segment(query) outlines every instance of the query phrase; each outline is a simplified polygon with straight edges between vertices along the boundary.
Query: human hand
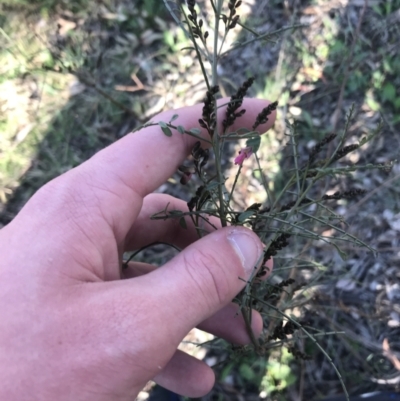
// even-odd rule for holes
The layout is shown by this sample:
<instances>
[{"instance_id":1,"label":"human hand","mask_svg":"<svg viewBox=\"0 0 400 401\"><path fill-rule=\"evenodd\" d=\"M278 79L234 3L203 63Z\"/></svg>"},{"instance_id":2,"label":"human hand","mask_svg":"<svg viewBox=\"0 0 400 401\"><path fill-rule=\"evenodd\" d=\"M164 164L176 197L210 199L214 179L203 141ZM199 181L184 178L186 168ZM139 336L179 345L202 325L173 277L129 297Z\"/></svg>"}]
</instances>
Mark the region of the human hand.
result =
<instances>
[{"instance_id":1,"label":"human hand","mask_svg":"<svg viewBox=\"0 0 400 401\"><path fill-rule=\"evenodd\" d=\"M197 327L240 344L249 342L243 319L235 315L238 307L230 302L243 287L263 249L262 243L250 230L239 227L225 227L197 240L196 230L187 218L187 231L174 220L150 220L151 215L163 209L169 202L172 209L187 210L186 203L167 195L150 193L169 178L189 153L196 140L192 137L174 132L172 137L165 137L157 125L125 137L97 154L87 162L50 182L36 193L12 222L0 231L0 373L0 399L10 401L35 400L112 401L121 400L132 401L148 380L153 379L163 386L181 394L193 397L201 396L210 390L214 382L213 371L202 362L175 349L191 328ZM154 269L148 265L133 262L122 274L121 265L123 252L139 248L156 241L170 242L184 250L160 269ZM168 121L174 113L180 115L176 123L190 128L197 125L202 105L161 114L156 120ZM248 112L237 121L237 126L250 127L259 111L267 105L266 101L246 99L243 106ZM256 334L261 332L262 320L258 312L253 312L252 327ZM274 112L260 130L265 131L272 126L275 116ZM225 111L221 108L219 122Z\"/></svg>"}]
</instances>

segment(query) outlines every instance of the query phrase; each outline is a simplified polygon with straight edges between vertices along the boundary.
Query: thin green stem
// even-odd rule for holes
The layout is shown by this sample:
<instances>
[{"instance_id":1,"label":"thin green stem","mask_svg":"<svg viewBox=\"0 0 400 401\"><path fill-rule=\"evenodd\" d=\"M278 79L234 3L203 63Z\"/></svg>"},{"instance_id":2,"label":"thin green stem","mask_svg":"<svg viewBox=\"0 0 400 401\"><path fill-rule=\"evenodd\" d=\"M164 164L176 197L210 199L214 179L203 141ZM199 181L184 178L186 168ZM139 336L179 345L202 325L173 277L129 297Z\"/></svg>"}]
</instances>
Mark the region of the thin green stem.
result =
<instances>
[{"instance_id":1,"label":"thin green stem","mask_svg":"<svg viewBox=\"0 0 400 401\"><path fill-rule=\"evenodd\" d=\"M291 145L292 143L294 161L295 165L295 169L297 186L297 195L299 195L301 190L300 185L300 179L299 174L298 163L297 144L295 138L296 133L296 129L294 125L288 124L288 126L290 131Z\"/></svg>"},{"instance_id":2,"label":"thin green stem","mask_svg":"<svg viewBox=\"0 0 400 401\"><path fill-rule=\"evenodd\" d=\"M298 25L293 25L288 27L284 27L279 29L272 32L268 32L263 34L259 34L257 37L246 41L235 46L234 46L221 54L221 57L226 55L227 54L232 51L246 46L254 42L261 40L266 40L270 37L272 37L278 34L291 29L296 29L302 27L306 27L309 25L303 24L296 24Z\"/></svg>"},{"instance_id":3,"label":"thin green stem","mask_svg":"<svg viewBox=\"0 0 400 401\"><path fill-rule=\"evenodd\" d=\"M213 8L214 13L217 13L216 7L214 1L215 0L210 0L212 8Z\"/></svg>"},{"instance_id":4,"label":"thin green stem","mask_svg":"<svg viewBox=\"0 0 400 401\"><path fill-rule=\"evenodd\" d=\"M242 167L242 165L240 165L237 173L235 177L234 182L232 186L231 193L230 191L229 197L227 202L228 204L229 205L232 199L234 190L236 186L238 180Z\"/></svg>"},{"instance_id":5,"label":"thin green stem","mask_svg":"<svg viewBox=\"0 0 400 401\"><path fill-rule=\"evenodd\" d=\"M214 101L214 108L215 112L216 120L215 128L213 138L213 148L216 161L215 165L216 165L218 180L219 181L218 188L219 202L220 216L221 224L224 228L227 224L225 213L225 209L224 190L225 180L222 173L221 166L220 143L220 136L218 128L217 112L217 108L216 101ZM220 16L222 8L223 0L217 0L214 18L214 46L213 50L212 73L212 85L216 86L218 82L217 72L218 54L218 46L219 28Z\"/></svg>"},{"instance_id":6,"label":"thin green stem","mask_svg":"<svg viewBox=\"0 0 400 401\"><path fill-rule=\"evenodd\" d=\"M259 157L258 156L256 152L255 155L255 156L258 168L259 173L260 173L263 186L267 194L269 204L271 204L273 199L271 191L270 192L269 187L262 170Z\"/></svg>"},{"instance_id":7,"label":"thin green stem","mask_svg":"<svg viewBox=\"0 0 400 401\"><path fill-rule=\"evenodd\" d=\"M170 5L168 0L163 0L164 4L166 7L168 11L177 24L183 30L187 37L192 40L196 39L192 36L192 33L188 31L180 19L175 13ZM181 11L186 17L182 5L180 5ZM208 53L207 48L205 47L206 53L205 51L203 55L209 54ZM200 53L202 53L202 49L199 49Z\"/></svg>"},{"instance_id":8,"label":"thin green stem","mask_svg":"<svg viewBox=\"0 0 400 401\"><path fill-rule=\"evenodd\" d=\"M214 16L215 20L214 27L214 48L213 52L212 73L212 84L213 86L217 85L218 80L217 78L217 74L218 52L218 47L219 27L220 17L222 8L223 0L217 0L217 2L216 11Z\"/></svg>"},{"instance_id":9,"label":"thin green stem","mask_svg":"<svg viewBox=\"0 0 400 401\"><path fill-rule=\"evenodd\" d=\"M339 227L333 225L315 216L309 214L301 210L300 209L299 213L309 218L317 221L333 229L346 236L347 236L356 243L365 247L371 251L376 252L375 250L365 243L354 236L348 233L344 230Z\"/></svg>"},{"instance_id":10,"label":"thin green stem","mask_svg":"<svg viewBox=\"0 0 400 401\"><path fill-rule=\"evenodd\" d=\"M195 48L196 53L199 61L203 76L207 86L208 90L210 90L210 84L208 78L208 77L201 55L201 53L193 33L192 27L188 18L185 12L184 11L182 6L181 5L181 9L188 27L190 32L189 36Z\"/></svg>"},{"instance_id":11,"label":"thin green stem","mask_svg":"<svg viewBox=\"0 0 400 401\"><path fill-rule=\"evenodd\" d=\"M251 33L257 37L261 36L260 35L259 33L242 23L238 19L237 24L240 26L245 30L246 30Z\"/></svg>"},{"instance_id":12,"label":"thin green stem","mask_svg":"<svg viewBox=\"0 0 400 401\"><path fill-rule=\"evenodd\" d=\"M213 152L215 153L216 165L218 176L218 182L219 180L218 186L219 204L220 214L220 218L222 227L228 226L227 225L227 223L225 213L225 203L223 191L225 185L224 182L224 178L222 174L221 167L221 163L218 146L218 134L213 136L216 138L216 145L214 142L214 145L217 149Z\"/></svg>"},{"instance_id":13,"label":"thin green stem","mask_svg":"<svg viewBox=\"0 0 400 401\"><path fill-rule=\"evenodd\" d=\"M199 228L198 219L198 215L196 215L190 214L190 217L196 230L198 237L198 238L202 238L201 230ZM196 216L196 220L195 218Z\"/></svg>"},{"instance_id":14,"label":"thin green stem","mask_svg":"<svg viewBox=\"0 0 400 401\"><path fill-rule=\"evenodd\" d=\"M258 340L255 336L251 326L251 322L252 308L248 307L244 307L242 310L242 315L244 319L246 327L246 329L257 354L263 354L262 349Z\"/></svg>"},{"instance_id":15,"label":"thin green stem","mask_svg":"<svg viewBox=\"0 0 400 401\"><path fill-rule=\"evenodd\" d=\"M203 142L205 142L209 144L213 143L209 140L188 130L183 130L184 134L186 134L195 138ZM160 124L157 122L149 122L132 130L131 133L134 133L139 131L142 129L154 126L158 126ZM178 131L178 126L172 125L174 124L167 123L166 125L170 128L171 128Z\"/></svg>"},{"instance_id":16,"label":"thin green stem","mask_svg":"<svg viewBox=\"0 0 400 401\"><path fill-rule=\"evenodd\" d=\"M349 401L349 396L345 385L342 377L339 371L333 361L328 354L311 333L310 333L299 323L273 305L263 300L256 297L252 297L259 302L265 305L274 310L279 314L291 322L297 327L316 345L325 356L335 371L339 379L346 397L346 400Z\"/></svg>"},{"instance_id":17,"label":"thin green stem","mask_svg":"<svg viewBox=\"0 0 400 401\"><path fill-rule=\"evenodd\" d=\"M147 245L132 253L128 259L124 261L122 265L122 269L124 269L128 268L128 265L131 260L141 252L146 249L151 247L155 245L161 245L159 244L166 245L171 246L171 247L180 252L182 250L181 249L169 243L157 241Z\"/></svg>"}]
</instances>

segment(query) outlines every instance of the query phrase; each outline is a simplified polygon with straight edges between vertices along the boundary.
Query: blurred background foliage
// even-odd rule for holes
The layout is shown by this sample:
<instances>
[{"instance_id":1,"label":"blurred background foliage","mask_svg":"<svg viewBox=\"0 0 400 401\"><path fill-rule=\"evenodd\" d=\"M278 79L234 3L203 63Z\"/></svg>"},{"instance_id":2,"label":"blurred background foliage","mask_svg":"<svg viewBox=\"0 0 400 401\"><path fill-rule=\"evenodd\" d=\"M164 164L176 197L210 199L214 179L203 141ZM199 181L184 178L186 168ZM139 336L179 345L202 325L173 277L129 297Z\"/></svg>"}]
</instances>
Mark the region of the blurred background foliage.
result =
<instances>
[{"instance_id":1,"label":"blurred background foliage","mask_svg":"<svg viewBox=\"0 0 400 401\"><path fill-rule=\"evenodd\" d=\"M51 179L76 166L161 111L202 101L206 88L193 52L180 50L190 43L167 12L162 1L154 0L0 0L0 226L9 222L35 191ZM241 20L260 32L270 32L295 23L305 24L303 28L273 36L273 40L258 42L224 57L219 68L221 92L229 96L250 75L257 77L252 95L279 101L279 115L274 130L263 137L260 155L272 191L283 187L282 174L288 156L285 149L285 120L296 122L300 153L307 157L309 149L327 133L342 129L350 104L355 103L355 117L350 128L350 139L355 140L375 129L381 117L386 125L379 141L348 161L367 160L372 156L379 164L399 159L400 95L400 2L371 0L249 0L243 2ZM398 181L400 170L396 163L390 178L381 173L359 173L349 181L372 192L354 210L345 200L338 205L337 213L350 218L352 230L381 252L377 260L367 254L348 248L349 259L344 262L320 243L310 254L319 262L306 265L299 279L310 283L303 291L314 306L298 305L292 312L307 319L313 327L346 331L350 336L326 337L324 345L341 370L346 383L352 392L399 386L394 360L400 351L398 339L400 315L397 265L400 261L400 206ZM240 393L247 393L246 399L312 399L340 391L340 385L323 357L317 356L311 362L297 361L283 348L261 360L225 351L218 355L217 361L226 357L228 362L221 365L216 391L209 399L240 399ZM253 165L246 165L241 172L247 181L239 181L238 188L242 190L242 205L265 200L259 181L261 177ZM145 260L161 265L171 254L160 248L143 254ZM158 190L187 198L177 176ZM392 353L389 358L382 347L384 338L391 340ZM287 273L277 269L271 282L278 283ZM244 40L252 36L238 28L236 40ZM304 342L302 348L314 354L313 346ZM333 181L326 187L340 189L340 183ZM198 1L207 14L206 2ZM330 299L321 297L320 289Z\"/></svg>"}]
</instances>

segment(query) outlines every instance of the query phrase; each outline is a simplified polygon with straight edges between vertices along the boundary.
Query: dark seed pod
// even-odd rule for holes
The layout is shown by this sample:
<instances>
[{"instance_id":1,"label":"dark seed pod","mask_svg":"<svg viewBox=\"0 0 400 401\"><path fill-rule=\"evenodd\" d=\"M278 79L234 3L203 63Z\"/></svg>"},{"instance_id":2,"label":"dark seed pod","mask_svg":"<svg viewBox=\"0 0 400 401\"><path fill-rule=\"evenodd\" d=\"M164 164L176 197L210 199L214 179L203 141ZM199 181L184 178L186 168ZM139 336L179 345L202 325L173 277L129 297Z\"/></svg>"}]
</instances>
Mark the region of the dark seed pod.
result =
<instances>
[{"instance_id":1,"label":"dark seed pod","mask_svg":"<svg viewBox=\"0 0 400 401\"><path fill-rule=\"evenodd\" d=\"M198 199L198 197L196 196L190 199L190 200L187 204L189 211L193 211L197 203Z\"/></svg>"},{"instance_id":2,"label":"dark seed pod","mask_svg":"<svg viewBox=\"0 0 400 401\"><path fill-rule=\"evenodd\" d=\"M256 118L256 120L253 126L253 130L255 130L259 125L264 124L268 121L268 117L272 112L272 111L276 110L278 103L279 102L273 102L262 110L258 115Z\"/></svg>"},{"instance_id":3,"label":"dark seed pod","mask_svg":"<svg viewBox=\"0 0 400 401\"><path fill-rule=\"evenodd\" d=\"M198 121L200 126L203 128L207 128L207 126L204 121L203 119L199 119Z\"/></svg>"},{"instance_id":4,"label":"dark seed pod","mask_svg":"<svg viewBox=\"0 0 400 401\"><path fill-rule=\"evenodd\" d=\"M246 209L246 211L250 210L254 210L258 211L261 206L261 203L255 203L253 204Z\"/></svg>"},{"instance_id":5,"label":"dark seed pod","mask_svg":"<svg viewBox=\"0 0 400 401\"><path fill-rule=\"evenodd\" d=\"M237 15L231 20L233 21L229 24L228 29L234 29L236 26L239 19L239 15Z\"/></svg>"},{"instance_id":6,"label":"dark seed pod","mask_svg":"<svg viewBox=\"0 0 400 401\"><path fill-rule=\"evenodd\" d=\"M224 131L235 122L236 118L241 117L245 112L245 110L240 110L238 113L237 110L242 106L243 100L246 95L248 90L254 82L254 77L250 77L239 87L237 91L231 98L226 111L226 116L223 121L223 125Z\"/></svg>"},{"instance_id":7,"label":"dark seed pod","mask_svg":"<svg viewBox=\"0 0 400 401\"><path fill-rule=\"evenodd\" d=\"M336 138L337 134L333 133L329 133L331 134L326 135L323 139L314 146L311 151L309 157L309 164L312 164L315 159L317 154L320 153L324 146L329 143Z\"/></svg>"},{"instance_id":8,"label":"dark seed pod","mask_svg":"<svg viewBox=\"0 0 400 401\"><path fill-rule=\"evenodd\" d=\"M336 154L332 160L332 162L336 161L340 159L349 153L359 148L360 145L358 144L353 144L344 147L338 150Z\"/></svg>"},{"instance_id":9,"label":"dark seed pod","mask_svg":"<svg viewBox=\"0 0 400 401\"><path fill-rule=\"evenodd\" d=\"M209 151L207 148L205 151L204 149L203 159L201 163L200 162L200 167L204 167L208 161L209 157Z\"/></svg>"},{"instance_id":10,"label":"dark seed pod","mask_svg":"<svg viewBox=\"0 0 400 401\"><path fill-rule=\"evenodd\" d=\"M197 141L193 147L192 152L191 152L193 157L200 148L201 146L201 142L199 141Z\"/></svg>"}]
</instances>

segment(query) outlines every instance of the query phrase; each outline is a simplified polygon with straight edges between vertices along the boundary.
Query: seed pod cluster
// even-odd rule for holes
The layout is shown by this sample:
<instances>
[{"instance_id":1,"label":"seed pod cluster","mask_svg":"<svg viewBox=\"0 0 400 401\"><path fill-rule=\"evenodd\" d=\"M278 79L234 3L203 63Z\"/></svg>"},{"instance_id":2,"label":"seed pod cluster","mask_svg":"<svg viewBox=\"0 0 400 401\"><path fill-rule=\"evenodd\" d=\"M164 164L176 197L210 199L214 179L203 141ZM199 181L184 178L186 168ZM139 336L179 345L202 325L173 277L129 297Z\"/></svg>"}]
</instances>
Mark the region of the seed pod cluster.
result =
<instances>
[{"instance_id":1,"label":"seed pod cluster","mask_svg":"<svg viewBox=\"0 0 400 401\"><path fill-rule=\"evenodd\" d=\"M245 81L239 88L236 93L232 96L226 110L226 116L223 122L223 127L224 131L235 122L236 118L240 117L244 115L247 110L243 109L238 112L236 111L242 106L243 100L246 95L248 90L254 82L254 77L251 77Z\"/></svg>"},{"instance_id":2,"label":"seed pod cluster","mask_svg":"<svg viewBox=\"0 0 400 401\"><path fill-rule=\"evenodd\" d=\"M351 199L364 195L367 191L363 189L353 189L346 191L342 192L338 191L331 195L325 195L320 199L323 200L334 200L347 199Z\"/></svg>"},{"instance_id":3,"label":"seed pod cluster","mask_svg":"<svg viewBox=\"0 0 400 401\"><path fill-rule=\"evenodd\" d=\"M276 100L275 102L274 102L270 104L261 111L256 118L256 120L252 128L253 128L254 131L259 125L264 124L268 121L268 117L272 112L272 111L276 110L278 103Z\"/></svg>"},{"instance_id":4,"label":"seed pod cluster","mask_svg":"<svg viewBox=\"0 0 400 401\"><path fill-rule=\"evenodd\" d=\"M194 163L196 170L196 171L200 176L201 172L201 169L207 164L209 157L209 150L207 149L203 149L201 146L201 142L197 141L194 146L191 153L194 159Z\"/></svg>"},{"instance_id":5,"label":"seed pod cluster","mask_svg":"<svg viewBox=\"0 0 400 401\"><path fill-rule=\"evenodd\" d=\"M196 9L195 11L195 7L196 3L195 0L187 0L187 5L189 10L188 19L191 21L192 25L191 27L193 35L195 39L201 38L201 40L205 40L209 37L209 32L207 31L206 30L203 34L203 29L204 23L202 19L198 17Z\"/></svg>"},{"instance_id":6,"label":"seed pod cluster","mask_svg":"<svg viewBox=\"0 0 400 401\"><path fill-rule=\"evenodd\" d=\"M284 280L277 285L280 288L286 287L294 283L296 281L292 278L287 278L289 279Z\"/></svg>"},{"instance_id":7,"label":"seed pod cluster","mask_svg":"<svg viewBox=\"0 0 400 401\"><path fill-rule=\"evenodd\" d=\"M290 347L288 347L288 352L292 354L295 358L296 359L307 360L311 360L312 358L311 356L304 353L297 349L292 346Z\"/></svg>"},{"instance_id":8,"label":"seed pod cluster","mask_svg":"<svg viewBox=\"0 0 400 401\"><path fill-rule=\"evenodd\" d=\"M268 337L268 340L277 340L275 339L283 340L287 338L287 335L290 335L294 333L297 328L297 327L292 321L288 321L283 327L283 321L279 321L281 322L275 327L273 334Z\"/></svg>"},{"instance_id":9,"label":"seed pod cluster","mask_svg":"<svg viewBox=\"0 0 400 401\"><path fill-rule=\"evenodd\" d=\"M195 196L191 198L189 202L187 204L190 211L193 211L196 207L196 210L201 210L201 208L211 197L211 196L208 190L207 191L203 185L196 190Z\"/></svg>"},{"instance_id":10,"label":"seed pod cluster","mask_svg":"<svg viewBox=\"0 0 400 401\"><path fill-rule=\"evenodd\" d=\"M238 22L240 17L237 13L237 9L241 6L242 2L241 0L230 0L228 4L229 14L230 15L225 15L224 13L221 17L225 25L225 28L227 31L235 28Z\"/></svg>"},{"instance_id":11,"label":"seed pod cluster","mask_svg":"<svg viewBox=\"0 0 400 401\"><path fill-rule=\"evenodd\" d=\"M290 210L297 202L297 200L293 200L295 201L291 201L284 205L280 208L280 212L287 211L285 210ZM298 206L305 205L303 204L308 204L312 202L313 201L305 197L300 201Z\"/></svg>"},{"instance_id":12,"label":"seed pod cluster","mask_svg":"<svg viewBox=\"0 0 400 401\"><path fill-rule=\"evenodd\" d=\"M213 136L216 124L215 105L215 96L219 91L219 86L212 86L206 93L206 95L203 101L204 104L202 112L202 118L198 120L200 126L206 129L211 137Z\"/></svg>"},{"instance_id":13,"label":"seed pod cluster","mask_svg":"<svg viewBox=\"0 0 400 401\"><path fill-rule=\"evenodd\" d=\"M261 264L265 264L271 257L276 255L278 251L282 249L287 246L289 245L288 239L292 236L288 233L282 233L276 240L272 241L272 242L267 250L264 254L263 263Z\"/></svg>"},{"instance_id":14,"label":"seed pod cluster","mask_svg":"<svg viewBox=\"0 0 400 401\"><path fill-rule=\"evenodd\" d=\"M349 153L359 148L361 146L358 144L353 144L351 145L345 146L337 151L332 160L332 162L338 161L339 160Z\"/></svg>"},{"instance_id":15,"label":"seed pod cluster","mask_svg":"<svg viewBox=\"0 0 400 401\"><path fill-rule=\"evenodd\" d=\"M257 278L261 278L265 276L270 270L267 266L263 265L259 270L256 275Z\"/></svg>"},{"instance_id":16,"label":"seed pod cluster","mask_svg":"<svg viewBox=\"0 0 400 401\"><path fill-rule=\"evenodd\" d=\"M309 155L309 159L308 161L309 165L312 165L315 160L316 156L321 152L325 145L329 143L334 140L337 136L337 134L333 133L329 133L331 134L328 134L319 142L313 147Z\"/></svg>"}]
</instances>

